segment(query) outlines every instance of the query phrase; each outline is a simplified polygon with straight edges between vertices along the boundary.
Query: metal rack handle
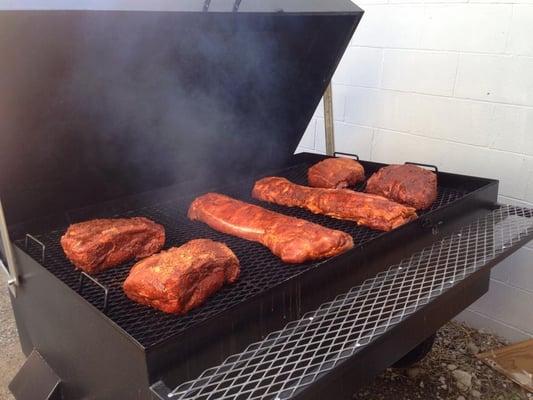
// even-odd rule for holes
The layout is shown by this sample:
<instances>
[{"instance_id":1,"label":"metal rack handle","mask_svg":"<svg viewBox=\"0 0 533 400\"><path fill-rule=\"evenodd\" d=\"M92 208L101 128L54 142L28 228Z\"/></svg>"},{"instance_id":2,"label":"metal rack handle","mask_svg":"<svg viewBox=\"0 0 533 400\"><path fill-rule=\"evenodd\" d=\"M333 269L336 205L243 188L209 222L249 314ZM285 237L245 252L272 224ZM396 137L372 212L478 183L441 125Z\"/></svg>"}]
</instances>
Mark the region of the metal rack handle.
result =
<instances>
[{"instance_id":1,"label":"metal rack handle","mask_svg":"<svg viewBox=\"0 0 533 400\"><path fill-rule=\"evenodd\" d=\"M415 162L405 162L405 164L409 165L413 165L430 168L434 170L435 173L438 173L439 171L437 166L430 164L421 163Z\"/></svg>"},{"instance_id":2,"label":"metal rack handle","mask_svg":"<svg viewBox=\"0 0 533 400\"><path fill-rule=\"evenodd\" d=\"M349 153L343 152L339 152L337 151L333 153L334 157L337 157L339 155L343 156L347 156L353 158L358 161L360 160L359 156L356 154Z\"/></svg>"},{"instance_id":3,"label":"metal rack handle","mask_svg":"<svg viewBox=\"0 0 533 400\"><path fill-rule=\"evenodd\" d=\"M43 243L32 235L30 234L26 234L25 239L25 249L28 250L29 242L30 240L38 245L41 249L41 263L44 264L46 247L44 243Z\"/></svg>"},{"instance_id":4,"label":"metal rack handle","mask_svg":"<svg viewBox=\"0 0 533 400\"><path fill-rule=\"evenodd\" d=\"M235 0L233 7L233 12L237 12L241 4L242 0Z\"/></svg>"},{"instance_id":5,"label":"metal rack handle","mask_svg":"<svg viewBox=\"0 0 533 400\"><path fill-rule=\"evenodd\" d=\"M103 290L104 292L103 310L104 314L107 311L108 307L108 301L109 289L104 285L94 278L83 271L81 271L80 274L79 283L79 287L78 291L81 296L83 291L84 285L84 278L88 279Z\"/></svg>"},{"instance_id":6,"label":"metal rack handle","mask_svg":"<svg viewBox=\"0 0 533 400\"><path fill-rule=\"evenodd\" d=\"M235 0L232 9L233 12L237 12L242 2L242 0ZM209 9L211 2L211 0L204 0L203 11L203 12L207 12Z\"/></svg>"}]
</instances>

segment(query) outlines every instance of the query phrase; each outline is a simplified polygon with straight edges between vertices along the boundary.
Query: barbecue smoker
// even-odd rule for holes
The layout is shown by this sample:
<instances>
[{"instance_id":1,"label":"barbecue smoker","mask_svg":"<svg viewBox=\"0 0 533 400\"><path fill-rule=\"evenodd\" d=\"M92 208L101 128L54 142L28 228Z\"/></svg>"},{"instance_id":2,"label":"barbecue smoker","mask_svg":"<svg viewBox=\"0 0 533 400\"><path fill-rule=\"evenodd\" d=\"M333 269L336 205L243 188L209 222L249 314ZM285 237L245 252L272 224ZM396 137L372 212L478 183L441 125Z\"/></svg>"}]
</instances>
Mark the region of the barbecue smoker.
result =
<instances>
[{"instance_id":1,"label":"barbecue smoker","mask_svg":"<svg viewBox=\"0 0 533 400\"><path fill-rule=\"evenodd\" d=\"M325 157L311 154L292 155L362 15L362 10L346 0L323 1L273 0L150 2L151 10L137 9L140 3L124 1L107 10L89 0L83 3L84 11L54 2L55 11L31 1L32 10L5 10L0 13L0 141L0 192L2 203L2 254L22 348L28 359L9 387L18 399L347 399L358 386L392 364L412 362L426 351L436 330L487 291L491 268L533 237L533 210L497 204L498 181L438 172L439 198L419 219L386 234L300 210L262 204L267 208L352 234L356 245L352 251L322 262L287 266L260 245L215 232L204 225L187 220L186 211L192 199L212 189L255 204L249 193L256 178L275 174L305 185L307 167ZM165 249L199 237L225 242L241 260L242 275L238 282L221 290L201 307L184 316L167 315L126 299L121 287L132 263L90 277L75 270L62 251L58 240L71 222L109 216L145 216L165 226L167 237ZM383 165L362 161L368 175Z\"/></svg>"}]
</instances>

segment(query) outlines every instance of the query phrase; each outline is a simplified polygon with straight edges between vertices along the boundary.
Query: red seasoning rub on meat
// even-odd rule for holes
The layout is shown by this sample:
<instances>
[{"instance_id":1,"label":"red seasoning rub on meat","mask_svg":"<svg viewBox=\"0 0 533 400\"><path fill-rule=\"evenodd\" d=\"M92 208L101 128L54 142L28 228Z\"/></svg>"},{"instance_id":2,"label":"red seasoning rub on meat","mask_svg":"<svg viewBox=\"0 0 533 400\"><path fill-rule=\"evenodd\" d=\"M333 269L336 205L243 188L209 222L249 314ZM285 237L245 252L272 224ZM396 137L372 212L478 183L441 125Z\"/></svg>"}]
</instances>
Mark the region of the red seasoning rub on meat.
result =
<instances>
[{"instance_id":1,"label":"red seasoning rub on meat","mask_svg":"<svg viewBox=\"0 0 533 400\"><path fill-rule=\"evenodd\" d=\"M364 181L365 177L365 172L363 166L355 160L348 158L328 158L310 167L308 171L308 183L310 187L327 188L344 188L352 186L359 182Z\"/></svg>"},{"instance_id":2,"label":"red seasoning rub on meat","mask_svg":"<svg viewBox=\"0 0 533 400\"><path fill-rule=\"evenodd\" d=\"M366 190L369 193L380 195L388 198L394 201L411 206L419 210L428 209L437 198L437 175L433 172L417 166L409 164L404 165L392 165L382 168L378 171L367 181Z\"/></svg>"},{"instance_id":3,"label":"red seasoning rub on meat","mask_svg":"<svg viewBox=\"0 0 533 400\"><path fill-rule=\"evenodd\" d=\"M233 283L238 279L240 272L239 261L233 252L224 244L206 239L197 239L189 242L178 248L175 247L151 256L134 265L123 285L126 295L133 301L153 307L167 313L184 314L204 303L206 299L219 290L223 285Z\"/></svg>"},{"instance_id":4,"label":"red seasoning rub on meat","mask_svg":"<svg viewBox=\"0 0 533 400\"><path fill-rule=\"evenodd\" d=\"M239 201L224 195L213 193L209 193L194 200L190 207L188 215L190 219L202 221L218 231L263 244L286 263L299 263L331 257L347 251L353 247L353 240L351 236L343 232L326 228L310 222L270 211L254 205Z\"/></svg>"},{"instance_id":5,"label":"red seasoning rub on meat","mask_svg":"<svg viewBox=\"0 0 533 400\"><path fill-rule=\"evenodd\" d=\"M144 217L135 217L133 218L109 219L96 219L71 225L61 239L61 245L68 259L77 267L90 274L95 273L114 267L131 260L147 257L161 250L165 241L164 227Z\"/></svg>"},{"instance_id":6,"label":"red seasoning rub on meat","mask_svg":"<svg viewBox=\"0 0 533 400\"><path fill-rule=\"evenodd\" d=\"M391 201L383 197L379 196L361 193L346 189L329 189L313 188L297 185L284 178L276 177L269 177L257 181L252 192L253 197L265 201L290 207L297 207L304 208L316 214L323 214L334 218L354 221L361 225L378 230L389 231L416 218L416 210Z\"/></svg>"}]
</instances>

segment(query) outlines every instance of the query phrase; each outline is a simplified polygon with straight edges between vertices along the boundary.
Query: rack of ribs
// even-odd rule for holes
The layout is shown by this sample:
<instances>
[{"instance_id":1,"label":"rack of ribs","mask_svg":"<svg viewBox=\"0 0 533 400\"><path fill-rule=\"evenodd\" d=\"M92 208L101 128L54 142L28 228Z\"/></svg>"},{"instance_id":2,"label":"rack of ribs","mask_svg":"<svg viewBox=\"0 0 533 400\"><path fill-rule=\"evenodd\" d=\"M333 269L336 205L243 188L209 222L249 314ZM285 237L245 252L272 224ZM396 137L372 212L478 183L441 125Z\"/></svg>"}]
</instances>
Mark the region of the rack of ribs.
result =
<instances>
[{"instance_id":1,"label":"rack of ribs","mask_svg":"<svg viewBox=\"0 0 533 400\"><path fill-rule=\"evenodd\" d=\"M285 262L294 264L331 257L347 251L353 247L353 239L349 234L336 230L329 229L307 221L278 213L216 193L209 193L195 199L190 206L188 215L191 220L198 220L203 222L218 231L262 244L268 248Z\"/></svg>"},{"instance_id":2,"label":"rack of ribs","mask_svg":"<svg viewBox=\"0 0 533 400\"><path fill-rule=\"evenodd\" d=\"M224 244L206 239L195 239L177 248L175 247L151 256L134 265L123 285L124 292L132 300L155 308L167 313L184 314L204 303L207 299L224 285L233 283L238 279L240 272L239 261L233 252Z\"/></svg>"},{"instance_id":3,"label":"rack of ribs","mask_svg":"<svg viewBox=\"0 0 533 400\"><path fill-rule=\"evenodd\" d=\"M327 188L344 188L352 186L365 180L365 172L363 167L360 163L353 159L347 158L329 158L319 162L308 169L308 183L310 187Z\"/></svg>"},{"instance_id":4,"label":"rack of ribs","mask_svg":"<svg viewBox=\"0 0 533 400\"><path fill-rule=\"evenodd\" d=\"M332 189L312 188L295 184L282 177L268 177L257 181L253 189L252 196L260 200L290 207L298 207L306 209L316 214L321 214L340 219L354 221L361 225L378 230L389 231L410 221L417 217L415 209L391 201L381 196L367 194L345 189Z\"/></svg>"},{"instance_id":5,"label":"rack of ribs","mask_svg":"<svg viewBox=\"0 0 533 400\"><path fill-rule=\"evenodd\" d=\"M372 175L367 182L366 188L366 192L383 196L392 200L415 208L421 210L429 208L437 197L437 177L436 173L414 165L408 164L403 165L392 165L382 168Z\"/></svg>"},{"instance_id":6,"label":"rack of ribs","mask_svg":"<svg viewBox=\"0 0 533 400\"><path fill-rule=\"evenodd\" d=\"M96 219L70 225L66 232L61 238L61 245L66 256L76 267L90 274L94 274L119 265L130 260L145 258L161 250L165 241L165 232L164 227L144 217L135 217L133 218L101 219Z\"/></svg>"}]
</instances>

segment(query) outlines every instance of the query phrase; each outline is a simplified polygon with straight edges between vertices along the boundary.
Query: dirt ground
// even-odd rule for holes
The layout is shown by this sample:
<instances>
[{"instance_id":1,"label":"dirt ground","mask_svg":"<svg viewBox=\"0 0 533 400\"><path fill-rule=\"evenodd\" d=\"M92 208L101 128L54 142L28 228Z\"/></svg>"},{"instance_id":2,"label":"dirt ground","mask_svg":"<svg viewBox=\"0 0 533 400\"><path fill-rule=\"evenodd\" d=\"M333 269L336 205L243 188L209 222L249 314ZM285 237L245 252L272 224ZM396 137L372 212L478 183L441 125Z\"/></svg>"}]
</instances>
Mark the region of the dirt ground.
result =
<instances>
[{"instance_id":1,"label":"dirt ground","mask_svg":"<svg viewBox=\"0 0 533 400\"><path fill-rule=\"evenodd\" d=\"M451 322L440 330L432 350L426 358L417 364L407 369L389 369L379 376L373 382L353 396L353 400L393 400L442 399L465 400L469 399L498 400L533 400L533 394L527 392L504 376L494 371L476 358L475 354L497 348L507 344L504 340L493 335L469 328L463 325Z\"/></svg>"},{"instance_id":2,"label":"dirt ground","mask_svg":"<svg viewBox=\"0 0 533 400\"><path fill-rule=\"evenodd\" d=\"M24 357L20 349L15 325L9 299L7 286L4 274L0 270L0 362L0 400L12 400L13 398L10 394L7 385L23 363Z\"/></svg>"},{"instance_id":3,"label":"dirt ground","mask_svg":"<svg viewBox=\"0 0 533 400\"><path fill-rule=\"evenodd\" d=\"M477 352L497 348L505 344L503 340L492 335L474 330L455 323L450 323L439 331L433 350L427 358L411 368L402 370L387 370L369 385L353 396L353 400L390 400L441 399L464 400L470 399L497 400L533 400L533 395L525 393L520 387L486 366L474 357ZM6 387L24 360L20 349L5 282L2 275L0 279L0 358L0 400L13 400Z\"/></svg>"}]
</instances>

